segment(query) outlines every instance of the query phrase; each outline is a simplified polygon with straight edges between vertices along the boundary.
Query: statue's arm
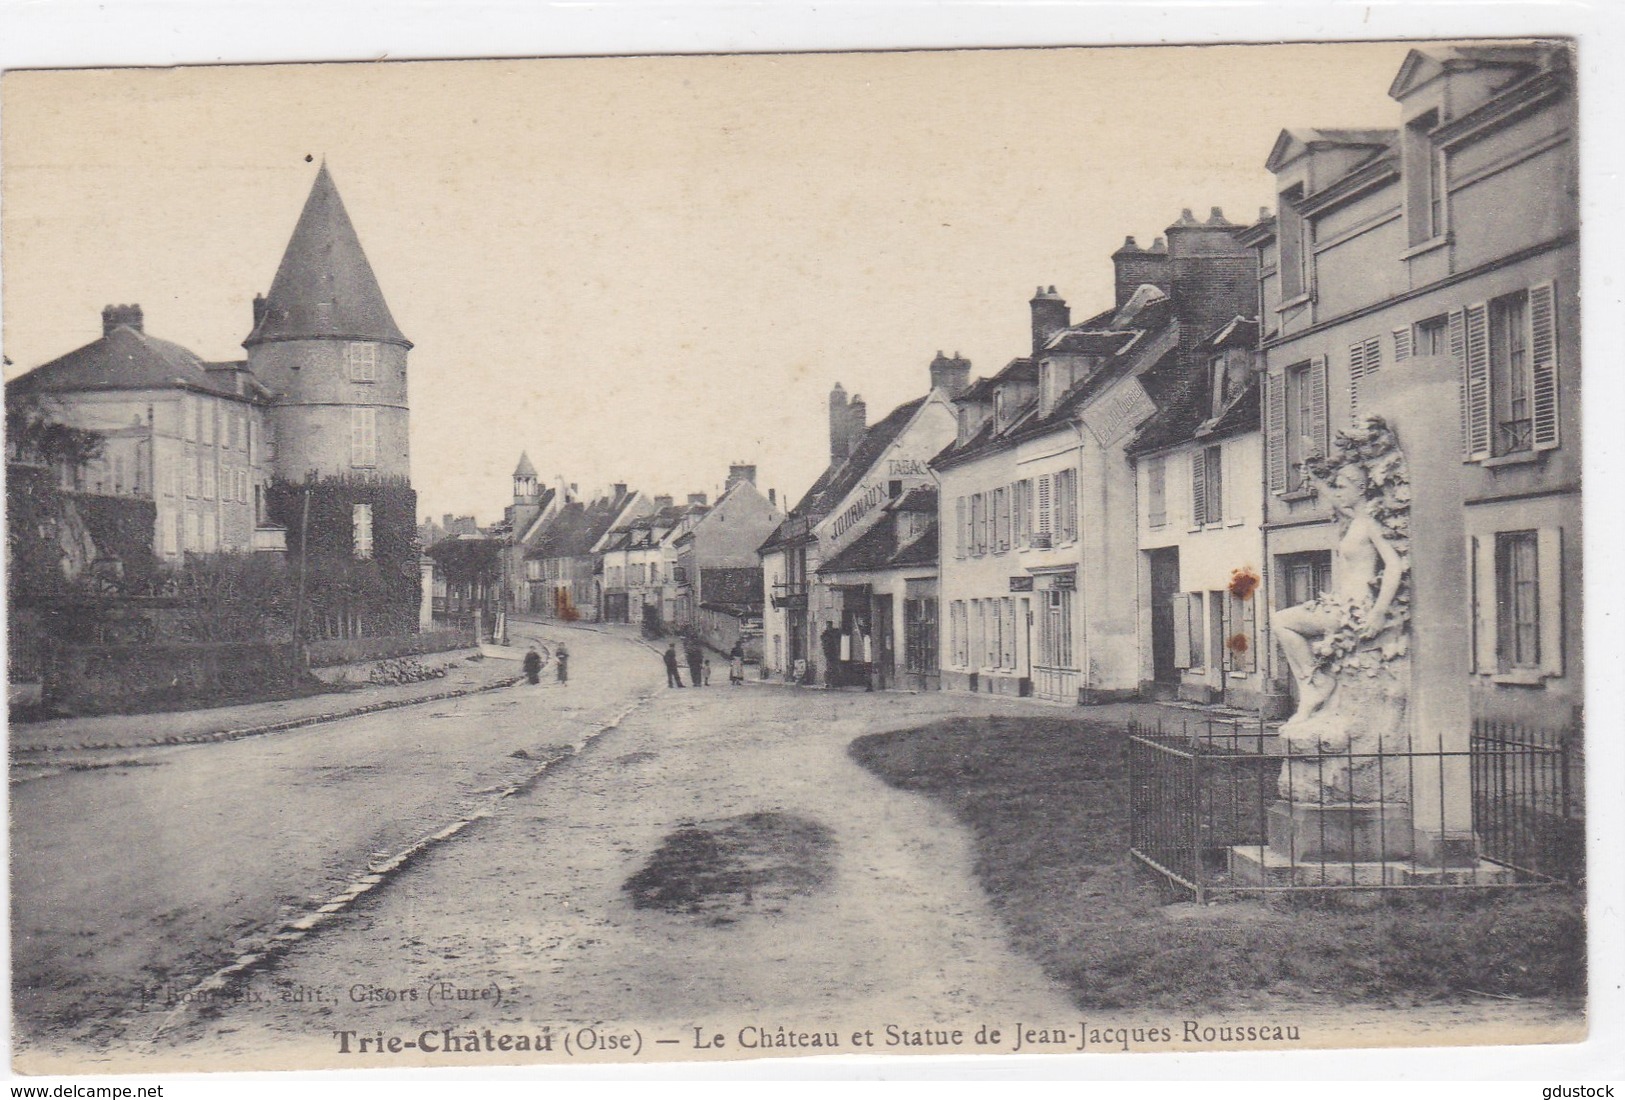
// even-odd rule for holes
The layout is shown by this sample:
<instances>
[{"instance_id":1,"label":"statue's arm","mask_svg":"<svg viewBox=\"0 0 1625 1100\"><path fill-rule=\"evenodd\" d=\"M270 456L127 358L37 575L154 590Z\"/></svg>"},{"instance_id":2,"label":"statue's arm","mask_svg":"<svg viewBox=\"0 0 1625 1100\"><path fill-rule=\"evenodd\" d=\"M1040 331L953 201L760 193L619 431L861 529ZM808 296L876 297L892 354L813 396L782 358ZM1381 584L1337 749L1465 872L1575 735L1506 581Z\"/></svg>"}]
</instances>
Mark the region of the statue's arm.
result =
<instances>
[{"instance_id":1,"label":"statue's arm","mask_svg":"<svg viewBox=\"0 0 1625 1100\"><path fill-rule=\"evenodd\" d=\"M1367 533L1383 563L1383 571L1378 593L1373 603L1367 627L1367 636L1377 633L1382 627L1383 621L1393 601L1408 564L1374 519L1366 518Z\"/></svg>"}]
</instances>

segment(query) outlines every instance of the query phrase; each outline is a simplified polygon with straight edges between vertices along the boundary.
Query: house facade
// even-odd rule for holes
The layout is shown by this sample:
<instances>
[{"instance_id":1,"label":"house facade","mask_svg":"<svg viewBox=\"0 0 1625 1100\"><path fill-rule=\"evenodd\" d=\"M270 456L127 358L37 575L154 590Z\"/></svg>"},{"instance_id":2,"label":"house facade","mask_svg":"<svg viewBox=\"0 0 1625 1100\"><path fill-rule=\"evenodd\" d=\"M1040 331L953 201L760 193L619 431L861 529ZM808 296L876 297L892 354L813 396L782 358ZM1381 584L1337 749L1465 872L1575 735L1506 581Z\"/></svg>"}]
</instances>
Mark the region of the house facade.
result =
<instances>
[{"instance_id":1,"label":"house facade","mask_svg":"<svg viewBox=\"0 0 1625 1100\"><path fill-rule=\"evenodd\" d=\"M624 484L617 484L610 493L589 501L569 500L546 520L539 536L523 551L528 612L559 621L600 621L599 559L595 549L608 531L615 525L631 516L639 495L628 491Z\"/></svg>"},{"instance_id":2,"label":"house facade","mask_svg":"<svg viewBox=\"0 0 1625 1100\"><path fill-rule=\"evenodd\" d=\"M1237 317L1198 347L1207 364L1185 395L1158 412L1138 432L1128 451L1136 470L1140 559L1140 675L1143 696L1220 704L1252 710L1275 707L1259 652L1262 562L1262 456L1256 319Z\"/></svg>"},{"instance_id":3,"label":"house facade","mask_svg":"<svg viewBox=\"0 0 1625 1100\"><path fill-rule=\"evenodd\" d=\"M687 504L677 505L671 495L653 497L651 511L628 519L612 528L602 544L601 556L604 621L638 624L657 620L665 629L687 625L680 621L679 587L676 578L678 552L675 541L693 527L707 510L703 494L692 494Z\"/></svg>"},{"instance_id":4,"label":"house facade","mask_svg":"<svg viewBox=\"0 0 1625 1100\"><path fill-rule=\"evenodd\" d=\"M727 653L735 641L749 640L759 659L762 604L761 562L756 549L782 522L785 516L756 486L756 466L738 463L731 465L721 497L695 523L675 540L677 555L673 577L677 590L677 624L695 629L706 643Z\"/></svg>"},{"instance_id":5,"label":"house facade","mask_svg":"<svg viewBox=\"0 0 1625 1100\"><path fill-rule=\"evenodd\" d=\"M1148 249L1130 239L1113 255L1115 305L1076 325L1055 289L1040 287L1031 301L1032 350L960 397L957 439L932 464L941 482L941 600L947 623L940 650L944 688L1089 703L1133 697L1141 691L1139 557L1135 471L1127 451L1142 423L1182 399L1206 366L1200 342L1222 322L1248 310L1255 297L1255 262L1238 239L1240 229L1215 210L1205 223L1188 212Z\"/></svg>"},{"instance_id":6,"label":"house facade","mask_svg":"<svg viewBox=\"0 0 1625 1100\"><path fill-rule=\"evenodd\" d=\"M938 589L938 501L935 486L920 485L886 502L878 522L817 569L819 578L847 596L853 604L866 592L870 632L863 683L879 689L932 690L940 689Z\"/></svg>"},{"instance_id":7,"label":"house facade","mask_svg":"<svg viewBox=\"0 0 1625 1100\"><path fill-rule=\"evenodd\" d=\"M764 675L805 682L861 673L850 666L873 664L876 641L871 586L862 583L842 584L818 570L865 534L886 512L884 506L911 490L936 483L929 462L954 436L955 415L951 400L964 388L971 367L967 360L938 355L931 366L929 393L898 406L873 426L867 423L867 404L835 384L829 399L831 462L759 550L764 576Z\"/></svg>"},{"instance_id":8,"label":"house facade","mask_svg":"<svg viewBox=\"0 0 1625 1100\"><path fill-rule=\"evenodd\" d=\"M1459 487L1466 532L1460 563L1471 594L1454 637L1432 643L1465 646L1474 713L1551 726L1569 723L1582 702L1580 352L1576 113L1571 55L1564 45L1507 45L1412 50L1389 89L1398 106L1395 130L1290 130L1282 133L1267 163L1277 180L1279 215L1249 235L1260 256L1266 452L1265 533L1271 608L1303 603L1331 581L1337 528L1325 503L1315 498L1302 473L1305 458L1327 452L1335 432L1373 409L1373 396L1413 361L1445 360L1458 377L1459 468L1433 472ZM1290 680L1273 651L1272 677Z\"/></svg>"}]
</instances>

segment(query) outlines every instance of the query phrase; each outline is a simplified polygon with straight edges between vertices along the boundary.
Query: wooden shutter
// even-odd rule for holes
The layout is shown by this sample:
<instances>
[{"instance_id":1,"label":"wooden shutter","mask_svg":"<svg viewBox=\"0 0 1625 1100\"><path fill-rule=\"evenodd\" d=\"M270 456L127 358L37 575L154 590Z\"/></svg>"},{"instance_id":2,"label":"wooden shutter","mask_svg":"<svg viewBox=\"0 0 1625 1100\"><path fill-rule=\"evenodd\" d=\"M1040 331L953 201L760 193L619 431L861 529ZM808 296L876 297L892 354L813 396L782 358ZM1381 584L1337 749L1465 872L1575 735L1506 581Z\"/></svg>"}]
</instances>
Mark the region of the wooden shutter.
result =
<instances>
[{"instance_id":1,"label":"wooden shutter","mask_svg":"<svg viewBox=\"0 0 1625 1100\"><path fill-rule=\"evenodd\" d=\"M1555 324L1555 288L1552 282L1531 286L1528 297L1530 333L1529 342L1532 371L1533 448L1538 451L1555 448L1559 444L1557 335Z\"/></svg>"},{"instance_id":2,"label":"wooden shutter","mask_svg":"<svg viewBox=\"0 0 1625 1100\"><path fill-rule=\"evenodd\" d=\"M1490 356L1487 306L1483 302L1467 306L1465 313L1465 352L1467 439L1467 460L1475 461L1488 457L1491 450Z\"/></svg>"},{"instance_id":3,"label":"wooden shutter","mask_svg":"<svg viewBox=\"0 0 1625 1100\"><path fill-rule=\"evenodd\" d=\"M1409 325L1392 330L1395 363L1410 359L1413 350L1412 343L1412 329Z\"/></svg>"},{"instance_id":4,"label":"wooden shutter","mask_svg":"<svg viewBox=\"0 0 1625 1100\"><path fill-rule=\"evenodd\" d=\"M1464 313L1461 309L1448 312L1448 351L1457 366L1459 383L1459 411L1462 453L1464 462L1471 457L1470 422L1465 348L1466 342Z\"/></svg>"},{"instance_id":5,"label":"wooden shutter","mask_svg":"<svg viewBox=\"0 0 1625 1100\"><path fill-rule=\"evenodd\" d=\"M1495 537L1491 535L1480 539L1475 539L1475 554L1474 601L1476 608L1474 619L1475 672L1494 673L1499 671L1499 633L1497 608L1498 584Z\"/></svg>"},{"instance_id":6,"label":"wooden shutter","mask_svg":"<svg viewBox=\"0 0 1625 1100\"><path fill-rule=\"evenodd\" d=\"M1184 594L1176 594L1171 597L1174 637L1174 667L1184 669L1191 667L1190 595Z\"/></svg>"},{"instance_id":7,"label":"wooden shutter","mask_svg":"<svg viewBox=\"0 0 1625 1100\"><path fill-rule=\"evenodd\" d=\"M1563 632L1564 620L1563 593L1563 544L1561 528L1540 528L1537 532L1537 550L1540 666L1543 673L1550 676L1562 676L1564 669Z\"/></svg>"},{"instance_id":8,"label":"wooden shutter","mask_svg":"<svg viewBox=\"0 0 1625 1100\"><path fill-rule=\"evenodd\" d=\"M966 556L967 541L966 537L967 517L966 497L961 496L956 499L956 556L962 558Z\"/></svg>"},{"instance_id":9,"label":"wooden shutter","mask_svg":"<svg viewBox=\"0 0 1625 1100\"><path fill-rule=\"evenodd\" d=\"M1474 536L1467 536L1465 540L1465 565L1467 572L1468 646L1468 660L1469 672L1475 674L1482 671L1479 661L1478 642L1480 633L1479 612L1480 590L1479 567L1479 540Z\"/></svg>"},{"instance_id":10,"label":"wooden shutter","mask_svg":"<svg viewBox=\"0 0 1625 1100\"><path fill-rule=\"evenodd\" d=\"M1052 532L1051 516L1052 496L1050 475L1043 475L1038 480L1038 506L1037 531L1041 533L1048 533Z\"/></svg>"},{"instance_id":11,"label":"wooden shutter","mask_svg":"<svg viewBox=\"0 0 1625 1100\"><path fill-rule=\"evenodd\" d=\"M1329 422L1327 372L1327 360L1324 355L1312 361L1309 371L1311 414L1310 437L1314 453L1325 457L1329 452Z\"/></svg>"},{"instance_id":12,"label":"wooden shutter","mask_svg":"<svg viewBox=\"0 0 1625 1100\"><path fill-rule=\"evenodd\" d=\"M1349 403L1351 423L1357 421L1359 413L1360 386L1366 371L1366 344L1362 341L1349 346Z\"/></svg>"},{"instance_id":13,"label":"wooden shutter","mask_svg":"<svg viewBox=\"0 0 1625 1100\"><path fill-rule=\"evenodd\" d=\"M1268 487L1271 493L1284 493L1287 487L1285 432L1286 406L1286 383L1284 375L1265 375L1263 379L1265 394L1265 439L1267 455Z\"/></svg>"},{"instance_id":14,"label":"wooden shutter","mask_svg":"<svg viewBox=\"0 0 1625 1100\"><path fill-rule=\"evenodd\" d=\"M1374 336L1365 341L1364 348L1364 378L1369 378L1378 373L1382 365L1380 337Z\"/></svg>"},{"instance_id":15,"label":"wooden shutter","mask_svg":"<svg viewBox=\"0 0 1625 1100\"><path fill-rule=\"evenodd\" d=\"M1199 449L1190 453L1191 491L1192 510L1191 515L1191 528L1201 528L1206 522L1207 511L1206 492L1206 460L1205 451Z\"/></svg>"}]
</instances>

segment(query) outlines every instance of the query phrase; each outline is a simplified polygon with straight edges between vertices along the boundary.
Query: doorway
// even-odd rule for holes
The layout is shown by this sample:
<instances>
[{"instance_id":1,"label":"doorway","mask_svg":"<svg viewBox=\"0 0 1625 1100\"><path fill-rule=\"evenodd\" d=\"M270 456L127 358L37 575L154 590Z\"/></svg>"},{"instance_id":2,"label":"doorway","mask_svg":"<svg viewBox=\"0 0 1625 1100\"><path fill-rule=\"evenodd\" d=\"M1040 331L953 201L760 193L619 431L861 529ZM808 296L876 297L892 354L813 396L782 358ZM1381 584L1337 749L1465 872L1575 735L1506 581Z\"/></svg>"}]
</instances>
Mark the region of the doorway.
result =
<instances>
[{"instance_id":1,"label":"doorway","mask_svg":"<svg viewBox=\"0 0 1625 1100\"><path fill-rule=\"evenodd\" d=\"M1175 599L1180 593L1179 548L1166 548L1147 552L1150 580L1151 622L1151 642L1154 682L1177 687L1180 681L1180 671L1176 664L1175 621Z\"/></svg>"}]
</instances>

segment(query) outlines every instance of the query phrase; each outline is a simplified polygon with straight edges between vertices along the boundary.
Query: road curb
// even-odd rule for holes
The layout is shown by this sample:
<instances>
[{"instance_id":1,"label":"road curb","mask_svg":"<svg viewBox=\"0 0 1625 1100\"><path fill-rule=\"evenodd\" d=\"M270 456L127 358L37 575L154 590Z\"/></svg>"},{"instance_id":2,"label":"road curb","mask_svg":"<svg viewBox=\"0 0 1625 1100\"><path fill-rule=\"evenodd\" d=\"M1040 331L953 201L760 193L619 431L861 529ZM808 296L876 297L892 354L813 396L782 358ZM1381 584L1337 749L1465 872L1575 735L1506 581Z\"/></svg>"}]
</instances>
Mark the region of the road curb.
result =
<instances>
[{"instance_id":1,"label":"road curb","mask_svg":"<svg viewBox=\"0 0 1625 1100\"><path fill-rule=\"evenodd\" d=\"M467 696L513 686L524 680L521 675L470 688L457 689L404 700L388 700L335 712L252 726L202 733L169 736L161 739L132 742L87 742L63 745L29 745L13 746L9 752L14 758L20 754L47 754L78 751L129 750L191 744L220 743L362 716L373 713Z\"/></svg>"}]
</instances>

